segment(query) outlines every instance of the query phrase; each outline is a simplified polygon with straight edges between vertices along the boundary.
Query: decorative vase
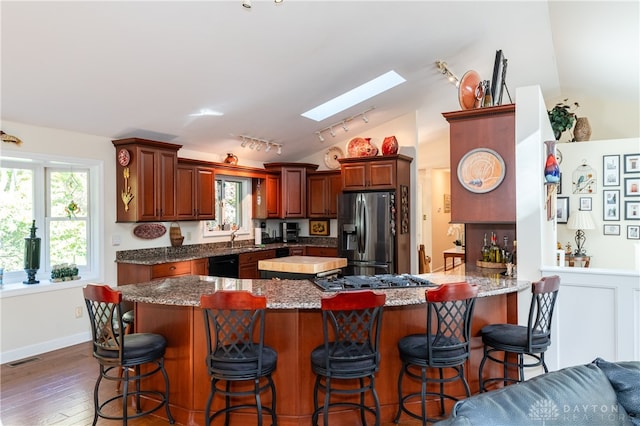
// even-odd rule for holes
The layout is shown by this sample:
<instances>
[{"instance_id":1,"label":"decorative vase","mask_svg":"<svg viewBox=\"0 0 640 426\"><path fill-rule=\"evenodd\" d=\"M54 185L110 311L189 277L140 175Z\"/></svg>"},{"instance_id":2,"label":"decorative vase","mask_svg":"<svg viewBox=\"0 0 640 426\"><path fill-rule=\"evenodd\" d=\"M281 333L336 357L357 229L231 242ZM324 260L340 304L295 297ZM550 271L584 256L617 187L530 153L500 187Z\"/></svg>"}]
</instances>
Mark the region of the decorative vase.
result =
<instances>
[{"instance_id":1,"label":"decorative vase","mask_svg":"<svg viewBox=\"0 0 640 426\"><path fill-rule=\"evenodd\" d=\"M228 153L226 158L224 159L224 163L233 165L237 165L238 161L238 157L231 153Z\"/></svg>"},{"instance_id":2,"label":"decorative vase","mask_svg":"<svg viewBox=\"0 0 640 426\"><path fill-rule=\"evenodd\" d=\"M587 117L578 117L573 131L575 141L589 141L592 131Z\"/></svg>"},{"instance_id":3,"label":"decorative vase","mask_svg":"<svg viewBox=\"0 0 640 426\"><path fill-rule=\"evenodd\" d=\"M385 137L384 141L383 141L381 149L382 155L393 155L397 154L399 146L397 140L395 136L388 136L390 137Z\"/></svg>"},{"instance_id":4,"label":"decorative vase","mask_svg":"<svg viewBox=\"0 0 640 426\"><path fill-rule=\"evenodd\" d=\"M560 170L558 162L555 155L555 148L557 141L545 141L546 151L546 161L544 171L544 175L546 182L551 183L558 183L560 180Z\"/></svg>"},{"instance_id":5,"label":"decorative vase","mask_svg":"<svg viewBox=\"0 0 640 426\"><path fill-rule=\"evenodd\" d=\"M40 266L40 247L41 239L36 236L36 231L35 220L33 220L32 226L30 229L30 237L25 238L24 267L24 269L27 274L27 280L22 282L25 284L36 284L40 282L36 278L36 274Z\"/></svg>"}]
</instances>

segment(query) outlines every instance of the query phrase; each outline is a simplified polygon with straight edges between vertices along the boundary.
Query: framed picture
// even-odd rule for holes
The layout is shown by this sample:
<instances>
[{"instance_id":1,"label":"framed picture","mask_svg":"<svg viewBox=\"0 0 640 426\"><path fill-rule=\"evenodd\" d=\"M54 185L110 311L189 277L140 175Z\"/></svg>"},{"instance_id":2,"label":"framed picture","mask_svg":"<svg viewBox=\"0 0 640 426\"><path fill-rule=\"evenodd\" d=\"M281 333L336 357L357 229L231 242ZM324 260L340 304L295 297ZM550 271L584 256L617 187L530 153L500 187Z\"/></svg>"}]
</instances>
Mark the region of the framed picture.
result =
<instances>
[{"instance_id":1,"label":"framed picture","mask_svg":"<svg viewBox=\"0 0 640 426\"><path fill-rule=\"evenodd\" d=\"M562 172L560 172L559 175L559 180L557 186L557 194L562 194Z\"/></svg>"},{"instance_id":2,"label":"framed picture","mask_svg":"<svg viewBox=\"0 0 640 426\"><path fill-rule=\"evenodd\" d=\"M624 154L624 173L640 173L640 154Z\"/></svg>"},{"instance_id":3,"label":"framed picture","mask_svg":"<svg viewBox=\"0 0 640 426\"><path fill-rule=\"evenodd\" d=\"M491 93L493 101L493 105L501 105L503 93L504 79L506 72L505 63L505 59L502 50L497 50L495 56L493 72L491 86Z\"/></svg>"},{"instance_id":4,"label":"framed picture","mask_svg":"<svg viewBox=\"0 0 640 426\"><path fill-rule=\"evenodd\" d=\"M329 230L330 220L309 220L309 235L320 236L329 236Z\"/></svg>"},{"instance_id":5,"label":"framed picture","mask_svg":"<svg viewBox=\"0 0 640 426\"><path fill-rule=\"evenodd\" d=\"M627 226L627 239L640 239L640 226L636 225L631 225Z\"/></svg>"},{"instance_id":6,"label":"framed picture","mask_svg":"<svg viewBox=\"0 0 640 426\"><path fill-rule=\"evenodd\" d=\"M590 197L580 197L579 202L579 210L590 211L592 210L592 198Z\"/></svg>"},{"instance_id":7,"label":"framed picture","mask_svg":"<svg viewBox=\"0 0 640 426\"><path fill-rule=\"evenodd\" d=\"M603 155L603 186L620 186L620 155Z\"/></svg>"},{"instance_id":8,"label":"framed picture","mask_svg":"<svg viewBox=\"0 0 640 426\"><path fill-rule=\"evenodd\" d=\"M640 196L640 177L635 177L631 178L625 178L624 180L625 196L630 197L636 196Z\"/></svg>"},{"instance_id":9,"label":"framed picture","mask_svg":"<svg viewBox=\"0 0 640 426\"><path fill-rule=\"evenodd\" d=\"M640 220L640 201L625 201L625 219L628 220Z\"/></svg>"},{"instance_id":10,"label":"framed picture","mask_svg":"<svg viewBox=\"0 0 640 426\"><path fill-rule=\"evenodd\" d=\"M568 220L569 212L569 197L557 197L556 212L557 223L562 223L566 224Z\"/></svg>"},{"instance_id":11,"label":"framed picture","mask_svg":"<svg viewBox=\"0 0 640 426\"><path fill-rule=\"evenodd\" d=\"M620 202L619 200L620 190L603 190L603 220L608 221L615 221L620 220Z\"/></svg>"},{"instance_id":12,"label":"framed picture","mask_svg":"<svg viewBox=\"0 0 640 426\"><path fill-rule=\"evenodd\" d=\"M603 230L603 234L606 235L620 235L620 225L614 224L605 224Z\"/></svg>"},{"instance_id":13,"label":"framed picture","mask_svg":"<svg viewBox=\"0 0 640 426\"><path fill-rule=\"evenodd\" d=\"M443 212L446 213L450 213L451 211L451 195L449 194L443 194Z\"/></svg>"}]
</instances>

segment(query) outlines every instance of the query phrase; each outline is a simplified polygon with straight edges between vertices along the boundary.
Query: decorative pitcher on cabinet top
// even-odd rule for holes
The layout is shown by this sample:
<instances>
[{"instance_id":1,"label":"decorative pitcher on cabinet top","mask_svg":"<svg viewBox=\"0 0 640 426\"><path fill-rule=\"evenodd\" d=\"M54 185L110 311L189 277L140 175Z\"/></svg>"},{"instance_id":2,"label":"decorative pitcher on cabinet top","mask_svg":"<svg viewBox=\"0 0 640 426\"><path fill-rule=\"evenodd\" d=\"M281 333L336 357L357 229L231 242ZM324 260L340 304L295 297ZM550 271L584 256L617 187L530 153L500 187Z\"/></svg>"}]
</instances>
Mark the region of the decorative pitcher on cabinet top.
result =
<instances>
[{"instance_id":1,"label":"decorative pitcher on cabinet top","mask_svg":"<svg viewBox=\"0 0 640 426\"><path fill-rule=\"evenodd\" d=\"M558 162L555 155L555 148L557 141L553 140L554 141L545 141L546 151L546 159L544 171L544 175L546 183L558 183L560 180L560 171Z\"/></svg>"}]
</instances>

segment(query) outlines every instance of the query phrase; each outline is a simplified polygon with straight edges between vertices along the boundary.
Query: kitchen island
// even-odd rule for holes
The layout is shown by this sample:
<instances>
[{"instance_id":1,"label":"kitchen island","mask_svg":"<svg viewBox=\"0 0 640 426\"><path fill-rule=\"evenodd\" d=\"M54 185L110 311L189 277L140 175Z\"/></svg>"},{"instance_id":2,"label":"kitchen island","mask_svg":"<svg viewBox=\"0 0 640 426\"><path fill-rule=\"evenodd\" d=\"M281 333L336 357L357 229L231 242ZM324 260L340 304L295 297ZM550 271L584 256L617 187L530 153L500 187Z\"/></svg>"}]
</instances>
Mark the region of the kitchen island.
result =
<instances>
[{"instance_id":1,"label":"kitchen island","mask_svg":"<svg viewBox=\"0 0 640 426\"><path fill-rule=\"evenodd\" d=\"M241 289L267 296L265 342L278 351L278 366L273 376L276 386L278 422L282 425L309 425L313 407L313 382L315 377L311 369L309 357L312 349L322 343L320 299L331 292L322 292L313 282L305 280L244 280L203 276L185 276L117 287L122 291L124 300L135 303L136 332L155 332L164 335L168 342L165 360L170 382L170 402L173 415L180 424L195 425L204 423L204 407L209 391L210 382L205 363L206 354L203 317L199 305L200 295L222 289L232 290ZM387 294L381 336L381 362L376 384L382 408L382 418L385 423L392 421L397 408L397 380L401 365L397 349L397 341L407 334L421 332L426 324L425 288L381 290ZM419 276L438 284L466 281L480 286L472 326L472 355L466 366L466 375L473 392L478 392L477 370L482 356L482 343L477 333L484 325L500 322L517 322L517 292L529 288L530 283L495 275L487 275L469 272L465 276L463 268L458 268L455 274L424 274ZM331 425L353 425L360 416L354 411L331 413ZM231 424L245 425L255 423L255 411L231 415ZM451 385L453 394L463 395L462 386L457 383ZM213 409L220 409L222 401L216 400Z\"/></svg>"}]
</instances>

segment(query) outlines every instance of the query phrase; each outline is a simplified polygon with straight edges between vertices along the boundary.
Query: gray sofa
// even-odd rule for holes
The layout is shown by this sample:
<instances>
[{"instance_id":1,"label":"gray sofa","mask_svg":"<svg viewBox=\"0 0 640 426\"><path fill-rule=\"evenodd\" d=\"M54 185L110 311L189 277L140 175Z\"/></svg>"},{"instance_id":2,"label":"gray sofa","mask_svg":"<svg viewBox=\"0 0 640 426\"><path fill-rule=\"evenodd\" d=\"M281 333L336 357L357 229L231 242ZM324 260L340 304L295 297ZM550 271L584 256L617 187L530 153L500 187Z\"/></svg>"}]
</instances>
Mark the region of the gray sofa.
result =
<instances>
[{"instance_id":1,"label":"gray sofa","mask_svg":"<svg viewBox=\"0 0 640 426\"><path fill-rule=\"evenodd\" d=\"M452 425L503 425L507 426L546 425L587 426L629 425L640 426L640 362L608 362L598 358L590 364L570 367L538 376L524 382L505 387L497 390L476 395L456 403L449 418L436 424L440 426Z\"/></svg>"}]
</instances>

